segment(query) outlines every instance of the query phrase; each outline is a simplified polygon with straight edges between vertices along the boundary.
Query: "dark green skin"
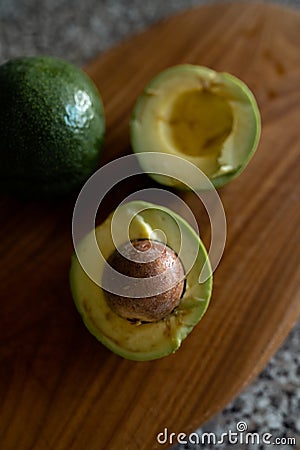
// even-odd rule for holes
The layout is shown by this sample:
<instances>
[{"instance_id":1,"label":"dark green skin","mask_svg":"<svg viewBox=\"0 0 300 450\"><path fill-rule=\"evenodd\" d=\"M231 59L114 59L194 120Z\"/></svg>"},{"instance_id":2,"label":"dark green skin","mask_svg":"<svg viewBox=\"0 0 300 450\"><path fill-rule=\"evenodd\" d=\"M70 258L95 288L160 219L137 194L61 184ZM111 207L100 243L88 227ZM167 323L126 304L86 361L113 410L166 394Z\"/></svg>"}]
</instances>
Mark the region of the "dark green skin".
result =
<instances>
[{"instance_id":1,"label":"dark green skin","mask_svg":"<svg viewBox=\"0 0 300 450\"><path fill-rule=\"evenodd\" d=\"M81 187L86 180L97 167L104 137L105 125L103 105L99 94L95 86L85 73L68 62L49 56L41 57L26 57L14 59L0 66L0 187L3 192L15 193L24 196L51 197L68 193Z\"/></svg>"}]
</instances>

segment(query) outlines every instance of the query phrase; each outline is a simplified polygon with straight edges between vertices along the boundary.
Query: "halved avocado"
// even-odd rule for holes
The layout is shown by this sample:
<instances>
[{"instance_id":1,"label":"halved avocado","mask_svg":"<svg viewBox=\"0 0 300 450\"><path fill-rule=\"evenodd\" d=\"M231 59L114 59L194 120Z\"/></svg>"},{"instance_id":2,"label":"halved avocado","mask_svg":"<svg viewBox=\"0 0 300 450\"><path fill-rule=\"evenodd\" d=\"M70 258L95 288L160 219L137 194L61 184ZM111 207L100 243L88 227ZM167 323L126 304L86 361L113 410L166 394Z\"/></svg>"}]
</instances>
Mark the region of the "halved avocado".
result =
<instances>
[{"instance_id":1,"label":"halved avocado","mask_svg":"<svg viewBox=\"0 0 300 450\"><path fill-rule=\"evenodd\" d=\"M152 79L138 99L133 111L131 123L131 142L133 151L139 154L145 152L158 152L178 156L196 165L211 181L215 187L220 187L239 174L245 167L256 150L259 141L261 126L259 109L253 94L243 81L227 73L218 73L206 67L187 64L183 64L168 68ZM184 187L181 182L176 179L176 173L171 177L157 175L154 158L152 167L150 162L141 158L140 162L142 167L157 181L163 184L180 188ZM203 186L203 178L199 177L199 184L196 189L207 189L207 183Z\"/></svg>"},{"instance_id":2,"label":"halved avocado","mask_svg":"<svg viewBox=\"0 0 300 450\"><path fill-rule=\"evenodd\" d=\"M76 306L85 324L91 333L101 342L111 350L122 357L133 360L144 361L160 358L176 351L180 346L182 342L202 317L208 306L212 289L212 272L206 251L198 235L184 219L165 207L141 201L133 201L119 205L117 220L113 213L99 226L83 238L72 258L70 275L71 289ZM161 242L164 235L164 243L178 255L185 271L185 289L178 306L164 318L153 322L132 321L120 316L112 310L107 301L102 281L106 261L125 240L125 229L129 229L128 242L135 240L145 239ZM207 271L204 281L199 281L201 270ZM116 237L118 244L114 242Z\"/></svg>"}]
</instances>

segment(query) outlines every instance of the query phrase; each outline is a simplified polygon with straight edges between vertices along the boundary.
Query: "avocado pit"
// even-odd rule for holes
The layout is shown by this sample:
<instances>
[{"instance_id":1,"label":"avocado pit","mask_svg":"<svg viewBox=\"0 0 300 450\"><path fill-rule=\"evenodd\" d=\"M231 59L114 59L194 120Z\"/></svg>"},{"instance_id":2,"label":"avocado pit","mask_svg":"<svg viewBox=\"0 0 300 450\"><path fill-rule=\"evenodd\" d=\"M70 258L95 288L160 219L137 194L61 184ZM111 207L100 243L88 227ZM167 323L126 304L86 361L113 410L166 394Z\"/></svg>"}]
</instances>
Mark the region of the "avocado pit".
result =
<instances>
[{"instance_id":1,"label":"avocado pit","mask_svg":"<svg viewBox=\"0 0 300 450\"><path fill-rule=\"evenodd\" d=\"M131 321L142 322L153 322L161 320L172 312L179 304L184 291L185 281L185 272L179 257L172 249L161 242L145 239L136 239L124 244L109 257L103 275L105 299L112 310L120 316ZM140 279L144 279L142 293L138 288ZM128 277L128 283L124 283L124 277L118 277L119 273ZM158 282L160 288L157 294Z\"/></svg>"}]
</instances>

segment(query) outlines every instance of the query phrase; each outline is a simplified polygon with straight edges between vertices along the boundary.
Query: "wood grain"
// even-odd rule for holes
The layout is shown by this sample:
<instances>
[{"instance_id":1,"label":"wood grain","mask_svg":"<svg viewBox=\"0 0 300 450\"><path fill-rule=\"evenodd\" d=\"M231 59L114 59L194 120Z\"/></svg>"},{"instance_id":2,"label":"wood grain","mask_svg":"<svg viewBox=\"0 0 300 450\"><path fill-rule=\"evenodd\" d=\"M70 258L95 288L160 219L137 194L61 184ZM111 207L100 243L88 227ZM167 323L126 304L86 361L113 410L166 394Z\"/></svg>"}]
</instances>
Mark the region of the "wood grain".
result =
<instances>
[{"instance_id":1,"label":"wood grain","mask_svg":"<svg viewBox=\"0 0 300 450\"><path fill-rule=\"evenodd\" d=\"M296 269L299 259L299 206L300 78L300 14L275 6L250 3L227 3L197 8L173 17L134 37L93 61L86 69L98 86L104 99L107 119L107 134L102 164L130 151L128 125L131 109L139 93L152 76L167 66L184 62L206 65L217 70L230 72L244 80L255 93L262 114L263 130L259 149L244 174L220 190L228 221L228 238L224 256L215 276L212 302L206 316L174 355L153 362L137 363L120 359L102 346L87 332L75 310L69 291L68 274L71 251L71 218L75 198L62 199L58 202L45 204L1 198L1 236L0 397L0 448L7 450L69 450L150 449L161 447L156 442L156 435L166 427L172 432L190 432L222 408L256 376L279 346L299 316L299 273ZM201 227L205 243L209 241L208 221L192 194L184 194L183 199L192 207ZM133 186L111 195L102 208L101 216L105 216ZM141 176L134 189L153 185L147 176Z\"/></svg>"}]
</instances>

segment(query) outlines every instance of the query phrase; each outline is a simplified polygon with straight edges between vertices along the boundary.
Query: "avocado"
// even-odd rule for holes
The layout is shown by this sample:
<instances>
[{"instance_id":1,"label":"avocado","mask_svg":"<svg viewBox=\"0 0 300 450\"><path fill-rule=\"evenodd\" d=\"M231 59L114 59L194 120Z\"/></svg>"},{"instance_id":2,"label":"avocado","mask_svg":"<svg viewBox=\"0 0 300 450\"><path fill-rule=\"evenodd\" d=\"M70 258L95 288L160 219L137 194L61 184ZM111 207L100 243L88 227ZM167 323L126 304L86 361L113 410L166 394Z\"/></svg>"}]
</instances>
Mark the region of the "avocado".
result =
<instances>
[{"instance_id":1,"label":"avocado","mask_svg":"<svg viewBox=\"0 0 300 450\"><path fill-rule=\"evenodd\" d=\"M218 73L210 68L189 64L182 64L166 69L153 78L138 98L133 110L130 127L132 149L138 155L144 152L158 152L178 156L196 165L210 180L213 186L217 188L225 184L242 172L253 155L258 145L261 127L259 110L253 94L243 81L228 73ZM144 170L160 183L178 188L186 188L177 178L174 170L174 177L157 175L154 157L152 160L140 158L140 163ZM207 185L200 176L197 190L207 189Z\"/></svg>"},{"instance_id":2,"label":"avocado","mask_svg":"<svg viewBox=\"0 0 300 450\"><path fill-rule=\"evenodd\" d=\"M142 201L132 201L119 205L117 219L114 219L115 212L111 213L105 221L94 230L87 234L81 241L72 257L70 276L71 291L77 308L87 328L103 344L118 355L131 360L142 361L157 359L175 352L206 311L210 300L212 288L212 272L206 251L198 235L184 219L166 207ZM113 308L109 298L103 286L105 279L104 275L108 261L124 274L124 258L129 254L124 249L129 242L142 242L136 250L141 251L143 245L154 243L163 244L168 250L164 262L172 267L171 273L178 272L178 278L173 284L176 290L170 297L180 298L178 304L169 305L168 311L161 315L145 317L126 316L126 302L123 310ZM133 282L141 279L141 286L155 278L158 272L152 272L149 278L144 278L144 274L138 275L138 265L144 265L139 260L134 268L128 266L129 276L133 276ZM173 263L177 257L183 268L184 285L180 273L180 268L173 269ZM123 262L113 262L117 248L123 255ZM207 278L200 282L199 275L206 268ZM132 292L127 290L130 304L130 311L132 311ZM158 299L158 305L162 305L162 299ZM153 252L158 249L154 245ZM159 270L160 275L165 270ZM128 285L123 285L125 291ZM155 309L151 308L151 315ZM136 298L136 303L141 299Z\"/></svg>"},{"instance_id":3,"label":"avocado","mask_svg":"<svg viewBox=\"0 0 300 450\"><path fill-rule=\"evenodd\" d=\"M97 167L102 146L105 127L104 112L102 100L94 84L84 72L69 62L50 56L34 56L13 59L0 66L0 160L0 186L2 191L24 196L51 197L65 194L79 188Z\"/></svg>"}]
</instances>

